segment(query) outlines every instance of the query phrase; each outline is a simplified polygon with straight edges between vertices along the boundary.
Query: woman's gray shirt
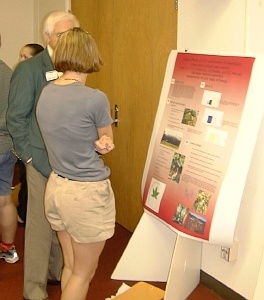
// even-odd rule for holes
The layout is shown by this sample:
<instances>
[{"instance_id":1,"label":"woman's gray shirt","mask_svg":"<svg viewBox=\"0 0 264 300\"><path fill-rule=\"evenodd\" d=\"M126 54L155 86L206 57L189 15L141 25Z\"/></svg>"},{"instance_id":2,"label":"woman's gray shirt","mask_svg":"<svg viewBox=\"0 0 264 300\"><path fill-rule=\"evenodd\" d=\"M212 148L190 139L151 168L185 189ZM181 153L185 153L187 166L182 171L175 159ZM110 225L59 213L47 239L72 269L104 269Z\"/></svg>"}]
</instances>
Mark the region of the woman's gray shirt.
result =
<instances>
[{"instance_id":1,"label":"woman's gray shirt","mask_svg":"<svg viewBox=\"0 0 264 300\"><path fill-rule=\"evenodd\" d=\"M90 88L78 82L67 85L57 85L52 82L44 87L38 102L36 111L37 119L48 153L50 164L54 172L67 178L78 181L100 181L108 178L110 174L110 170L105 164L95 151L95 142L98 138L97 128L101 128L109 126L113 121L110 115L109 102L106 95L100 90Z\"/></svg>"}]
</instances>

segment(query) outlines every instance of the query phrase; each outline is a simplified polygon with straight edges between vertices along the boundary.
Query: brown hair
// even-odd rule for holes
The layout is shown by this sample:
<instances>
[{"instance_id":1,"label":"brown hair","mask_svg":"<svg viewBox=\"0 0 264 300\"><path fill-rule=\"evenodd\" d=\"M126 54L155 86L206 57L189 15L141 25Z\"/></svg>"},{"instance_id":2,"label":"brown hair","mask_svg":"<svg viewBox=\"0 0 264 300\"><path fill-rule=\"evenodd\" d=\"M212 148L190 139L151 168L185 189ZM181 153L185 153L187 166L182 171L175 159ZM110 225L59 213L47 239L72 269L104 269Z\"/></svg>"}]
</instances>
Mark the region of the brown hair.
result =
<instances>
[{"instance_id":1,"label":"brown hair","mask_svg":"<svg viewBox=\"0 0 264 300\"><path fill-rule=\"evenodd\" d=\"M55 48L53 57L55 69L60 72L71 71L83 73L89 73L98 72L100 69L100 65L103 64L96 44L94 38L86 31L80 28L73 28L61 34L58 40L57 44Z\"/></svg>"},{"instance_id":2,"label":"brown hair","mask_svg":"<svg viewBox=\"0 0 264 300\"><path fill-rule=\"evenodd\" d=\"M38 54L39 53L44 50L43 46L39 44L33 43L29 43L31 44L27 44L22 48L26 47L30 48L31 52L31 55L34 56Z\"/></svg>"}]
</instances>

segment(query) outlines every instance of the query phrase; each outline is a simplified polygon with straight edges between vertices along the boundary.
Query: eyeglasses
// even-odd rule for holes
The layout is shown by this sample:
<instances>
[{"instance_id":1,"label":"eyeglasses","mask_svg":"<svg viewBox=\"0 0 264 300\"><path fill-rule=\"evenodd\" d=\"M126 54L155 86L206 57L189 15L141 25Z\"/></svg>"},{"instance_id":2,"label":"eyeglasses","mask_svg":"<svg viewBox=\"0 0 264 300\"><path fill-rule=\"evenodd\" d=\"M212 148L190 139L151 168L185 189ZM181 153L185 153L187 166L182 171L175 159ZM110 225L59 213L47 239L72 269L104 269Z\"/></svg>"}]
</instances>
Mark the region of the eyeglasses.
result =
<instances>
[{"instance_id":1,"label":"eyeglasses","mask_svg":"<svg viewBox=\"0 0 264 300\"><path fill-rule=\"evenodd\" d=\"M60 33L53 33L54 36L58 38L64 33L66 32L62 32ZM89 32L85 30L85 31L88 35L92 37L92 36Z\"/></svg>"},{"instance_id":2,"label":"eyeglasses","mask_svg":"<svg viewBox=\"0 0 264 300\"><path fill-rule=\"evenodd\" d=\"M54 33L53 35L57 37L58 39L63 33L64 32L60 33Z\"/></svg>"}]
</instances>

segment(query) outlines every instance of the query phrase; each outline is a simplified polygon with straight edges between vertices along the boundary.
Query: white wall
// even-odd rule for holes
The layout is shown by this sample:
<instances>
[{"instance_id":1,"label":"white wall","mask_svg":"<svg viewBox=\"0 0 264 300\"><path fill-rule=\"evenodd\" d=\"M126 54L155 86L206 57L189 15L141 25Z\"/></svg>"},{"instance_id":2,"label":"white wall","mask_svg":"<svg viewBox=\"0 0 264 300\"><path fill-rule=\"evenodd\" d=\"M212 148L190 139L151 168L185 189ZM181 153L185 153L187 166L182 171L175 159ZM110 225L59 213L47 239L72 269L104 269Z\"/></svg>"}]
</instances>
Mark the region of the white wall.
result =
<instances>
[{"instance_id":1,"label":"white wall","mask_svg":"<svg viewBox=\"0 0 264 300\"><path fill-rule=\"evenodd\" d=\"M42 22L45 16L50 12L54 10L70 10L70 0L25 0L23 1L19 0L0 0L0 31L2 38L2 48L0 48L0 58L13 69L18 61L18 53L22 46L28 43L39 43L45 46L42 37Z\"/></svg>"},{"instance_id":2,"label":"white wall","mask_svg":"<svg viewBox=\"0 0 264 300\"><path fill-rule=\"evenodd\" d=\"M246 0L223 0L219 1L215 0L206 1L196 0L179 0L178 19L178 38L177 42L178 50L201 51L205 51L217 53L220 52L233 52L235 51L244 52L244 35L246 20Z\"/></svg>"},{"instance_id":3,"label":"white wall","mask_svg":"<svg viewBox=\"0 0 264 300\"><path fill-rule=\"evenodd\" d=\"M36 41L33 38L33 32L34 28L33 23L33 2L36 0L28 0L24 1L14 0L1 0L0 6L0 31L2 38L2 46L0 49L0 58L7 64L8 64L12 69L17 62L19 57L18 54L21 47L27 43L32 43Z\"/></svg>"},{"instance_id":4,"label":"white wall","mask_svg":"<svg viewBox=\"0 0 264 300\"><path fill-rule=\"evenodd\" d=\"M232 262L228 262L220 258L220 246L205 244L203 246L201 269L247 299L264 300L264 257L264 236L263 232L264 224L263 214L264 210L264 161L263 157L264 151L264 122L263 120L260 130L243 195L234 238L239 241L239 250L238 259ZM264 53L264 30L263 26L264 14L264 0L212 0L208 1L194 0L179 0L178 23L178 50L184 50L224 54L228 53L245 54ZM264 95L258 95L264 99Z\"/></svg>"}]
</instances>

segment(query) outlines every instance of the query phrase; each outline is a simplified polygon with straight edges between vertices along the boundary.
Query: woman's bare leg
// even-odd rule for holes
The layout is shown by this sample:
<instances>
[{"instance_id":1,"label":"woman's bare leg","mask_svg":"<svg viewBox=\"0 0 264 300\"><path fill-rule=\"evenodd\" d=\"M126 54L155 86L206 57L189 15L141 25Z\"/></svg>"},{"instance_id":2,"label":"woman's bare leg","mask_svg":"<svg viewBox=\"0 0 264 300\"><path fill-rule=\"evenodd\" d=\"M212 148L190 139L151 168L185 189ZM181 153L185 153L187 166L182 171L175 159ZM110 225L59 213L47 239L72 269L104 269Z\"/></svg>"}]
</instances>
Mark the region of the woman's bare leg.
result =
<instances>
[{"instance_id":1,"label":"woman's bare leg","mask_svg":"<svg viewBox=\"0 0 264 300\"><path fill-rule=\"evenodd\" d=\"M58 233L58 237L62 247L64 258L64 263L65 263L62 275L62 291L61 300L85 300L87 295L90 283L94 275L97 268L100 255L105 245L105 241L94 243L77 243L69 236L67 232L63 231Z\"/></svg>"}]
</instances>

